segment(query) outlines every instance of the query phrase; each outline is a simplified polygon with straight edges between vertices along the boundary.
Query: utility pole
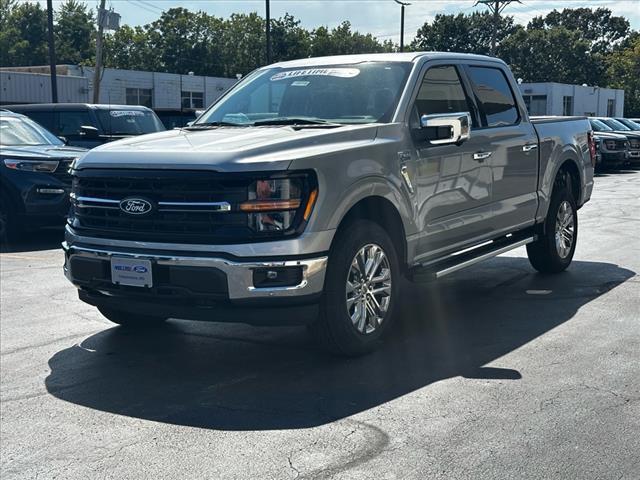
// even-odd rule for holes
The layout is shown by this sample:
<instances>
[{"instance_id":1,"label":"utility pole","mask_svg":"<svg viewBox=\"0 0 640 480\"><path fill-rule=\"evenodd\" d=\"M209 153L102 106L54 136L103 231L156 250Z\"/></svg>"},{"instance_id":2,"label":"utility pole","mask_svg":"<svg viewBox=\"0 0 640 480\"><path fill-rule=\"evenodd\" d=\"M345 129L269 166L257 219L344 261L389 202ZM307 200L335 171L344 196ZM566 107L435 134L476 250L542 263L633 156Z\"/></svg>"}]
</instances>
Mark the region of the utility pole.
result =
<instances>
[{"instance_id":1,"label":"utility pole","mask_svg":"<svg viewBox=\"0 0 640 480\"><path fill-rule=\"evenodd\" d=\"M407 6L411 5L410 3L399 1L401 0L394 0L397 4L401 5L401 14L400 35L400 52L404 52L404 26L405 10L405 6Z\"/></svg>"},{"instance_id":2,"label":"utility pole","mask_svg":"<svg viewBox=\"0 0 640 480\"><path fill-rule=\"evenodd\" d=\"M102 63L103 38L104 26L107 21L107 14L105 7L106 0L101 0L98 12L98 30L96 42L96 62L94 71L93 88L93 103L95 104L99 103L100 89L100 83Z\"/></svg>"},{"instance_id":3,"label":"utility pole","mask_svg":"<svg viewBox=\"0 0 640 480\"><path fill-rule=\"evenodd\" d=\"M496 51L497 35L500 23L500 15L502 12L512 2L521 3L521 0L476 0L475 7L479 4L485 4L493 15L493 24L491 40L491 48L490 55L495 56Z\"/></svg>"},{"instance_id":4,"label":"utility pole","mask_svg":"<svg viewBox=\"0 0 640 480\"><path fill-rule=\"evenodd\" d=\"M266 64L272 64L271 51L271 47L270 16L270 0L265 0L266 14Z\"/></svg>"},{"instance_id":5,"label":"utility pole","mask_svg":"<svg viewBox=\"0 0 640 480\"><path fill-rule=\"evenodd\" d=\"M53 21L53 13L52 0L47 0L47 12L48 34L48 45L50 65L51 96L52 103L58 103L57 79L55 46L54 42Z\"/></svg>"}]
</instances>

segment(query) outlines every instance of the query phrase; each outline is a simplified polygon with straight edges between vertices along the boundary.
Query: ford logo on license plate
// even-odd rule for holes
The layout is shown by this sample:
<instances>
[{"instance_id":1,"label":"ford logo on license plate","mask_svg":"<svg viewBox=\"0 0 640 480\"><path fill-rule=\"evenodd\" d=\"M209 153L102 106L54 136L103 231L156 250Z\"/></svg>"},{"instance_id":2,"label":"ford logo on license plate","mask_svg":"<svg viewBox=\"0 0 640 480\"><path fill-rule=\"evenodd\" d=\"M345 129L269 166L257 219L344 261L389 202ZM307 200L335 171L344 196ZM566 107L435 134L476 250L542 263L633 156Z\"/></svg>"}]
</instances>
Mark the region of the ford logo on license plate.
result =
<instances>
[{"instance_id":1,"label":"ford logo on license plate","mask_svg":"<svg viewBox=\"0 0 640 480\"><path fill-rule=\"evenodd\" d=\"M120 210L128 214L135 215L142 215L150 213L153 209L153 205L150 201L140 198L136 198L130 197L124 199L120 201L119 206Z\"/></svg>"}]
</instances>

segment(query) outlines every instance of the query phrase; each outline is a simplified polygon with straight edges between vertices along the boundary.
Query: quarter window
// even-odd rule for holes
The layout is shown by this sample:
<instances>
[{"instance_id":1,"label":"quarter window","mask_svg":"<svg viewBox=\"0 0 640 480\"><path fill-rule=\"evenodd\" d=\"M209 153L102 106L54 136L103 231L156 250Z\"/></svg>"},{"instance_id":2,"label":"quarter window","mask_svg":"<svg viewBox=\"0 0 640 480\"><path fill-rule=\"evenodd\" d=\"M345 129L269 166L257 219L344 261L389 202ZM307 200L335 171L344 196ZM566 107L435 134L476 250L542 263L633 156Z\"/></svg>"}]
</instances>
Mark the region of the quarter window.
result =
<instances>
[{"instance_id":1,"label":"quarter window","mask_svg":"<svg viewBox=\"0 0 640 480\"><path fill-rule=\"evenodd\" d=\"M519 115L514 95L504 74L500 69L488 67L474 67L469 68L470 77L473 84L477 98L481 107L481 114L484 126L494 127L506 126L516 124L519 120Z\"/></svg>"},{"instance_id":2,"label":"quarter window","mask_svg":"<svg viewBox=\"0 0 640 480\"><path fill-rule=\"evenodd\" d=\"M94 122L87 111L60 111L58 114L59 129L57 133L60 135L67 136L79 135L81 126L94 126Z\"/></svg>"}]
</instances>

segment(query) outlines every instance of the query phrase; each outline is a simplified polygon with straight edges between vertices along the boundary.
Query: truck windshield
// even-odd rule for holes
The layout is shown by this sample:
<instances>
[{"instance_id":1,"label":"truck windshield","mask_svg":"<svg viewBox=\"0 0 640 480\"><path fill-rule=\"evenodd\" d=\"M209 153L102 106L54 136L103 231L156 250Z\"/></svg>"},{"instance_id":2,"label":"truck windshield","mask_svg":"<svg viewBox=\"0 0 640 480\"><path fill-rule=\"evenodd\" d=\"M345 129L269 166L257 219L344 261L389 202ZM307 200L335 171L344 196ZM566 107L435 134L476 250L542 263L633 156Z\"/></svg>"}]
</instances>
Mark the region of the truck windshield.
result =
<instances>
[{"instance_id":1,"label":"truck windshield","mask_svg":"<svg viewBox=\"0 0 640 480\"><path fill-rule=\"evenodd\" d=\"M403 89L412 64L408 62L365 62L353 64L297 68L275 67L257 71L238 84L231 92L202 115L194 125L219 124L241 126L296 123L308 125L333 124L358 124L390 121Z\"/></svg>"},{"instance_id":2,"label":"truck windshield","mask_svg":"<svg viewBox=\"0 0 640 480\"><path fill-rule=\"evenodd\" d=\"M112 109L114 110L97 109L96 114L103 131L108 135L138 135L156 132L166 130L153 111L138 110Z\"/></svg>"},{"instance_id":3,"label":"truck windshield","mask_svg":"<svg viewBox=\"0 0 640 480\"><path fill-rule=\"evenodd\" d=\"M6 146L49 145L54 145L59 146L64 144L61 140L43 127L31 120L26 118L7 116L0 116L0 145Z\"/></svg>"},{"instance_id":4,"label":"truck windshield","mask_svg":"<svg viewBox=\"0 0 640 480\"><path fill-rule=\"evenodd\" d=\"M615 130L624 131L629 131L632 130L625 125L618 121L614 119L606 119L602 121L607 124L610 127Z\"/></svg>"},{"instance_id":5,"label":"truck windshield","mask_svg":"<svg viewBox=\"0 0 640 480\"><path fill-rule=\"evenodd\" d=\"M594 119L590 119L590 123L593 130L596 131L613 131L613 129L600 120Z\"/></svg>"}]
</instances>

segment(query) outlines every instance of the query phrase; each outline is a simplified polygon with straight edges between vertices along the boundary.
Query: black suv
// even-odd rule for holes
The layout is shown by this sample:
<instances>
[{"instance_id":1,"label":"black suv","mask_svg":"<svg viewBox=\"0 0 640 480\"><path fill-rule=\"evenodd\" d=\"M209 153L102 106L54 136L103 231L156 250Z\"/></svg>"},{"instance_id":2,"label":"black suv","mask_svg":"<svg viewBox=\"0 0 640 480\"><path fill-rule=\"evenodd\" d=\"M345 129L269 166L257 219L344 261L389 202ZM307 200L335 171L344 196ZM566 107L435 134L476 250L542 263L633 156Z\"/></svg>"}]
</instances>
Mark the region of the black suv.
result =
<instances>
[{"instance_id":1,"label":"black suv","mask_svg":"<svg viewBox=\"0 0 640 480\"><path fill-rule=\"evenodd\" d=\"M27 117L0 109L0 241L17 240L21 233L28 229L53 225L64 226L64 219L69 209L69 192L71 185L71 180L68 172L71 162L85 153L86 149L66 146L63 141Z\"/></svg>"},{"instance_id":2,"label":"black suv","mask_svg":"<svg viewBox=\"0 0 640 480\"><path fill-rule=\"evenodd\" d=\"M141 106L119 105L103 105L68 103L66 104L47 104L9 105L4 107L14 112L26 115L52 132L56 135L64 137L68 144L88 148L92 148L107 142L124 138L166 130L162 123L151 109Z\"/></svg>"}]
</instances>

